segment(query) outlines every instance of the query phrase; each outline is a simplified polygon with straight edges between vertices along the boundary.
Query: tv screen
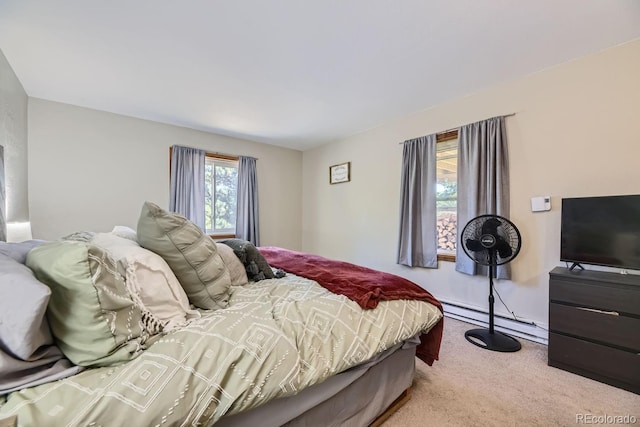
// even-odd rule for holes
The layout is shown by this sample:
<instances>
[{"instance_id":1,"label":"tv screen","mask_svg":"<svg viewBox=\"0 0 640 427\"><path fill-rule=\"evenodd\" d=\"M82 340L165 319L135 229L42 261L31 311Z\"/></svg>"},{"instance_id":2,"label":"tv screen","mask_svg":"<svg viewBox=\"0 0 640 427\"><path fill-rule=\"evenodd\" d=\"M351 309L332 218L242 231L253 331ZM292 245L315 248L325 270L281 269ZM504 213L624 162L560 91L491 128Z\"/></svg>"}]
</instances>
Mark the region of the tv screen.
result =
<instances>
[{"instance_id":1,"label":"tv screen","mask_svg":"<svg viewBox=\"0 0 640 427\"><path fill-rule=\"evenodd\" d=\"M583 264L588 264L640 270L640 195L623 195L619 196L585 197L579 198L563 198L562 203L561 232L561 261Z\"/></svg>"}]
</instances>

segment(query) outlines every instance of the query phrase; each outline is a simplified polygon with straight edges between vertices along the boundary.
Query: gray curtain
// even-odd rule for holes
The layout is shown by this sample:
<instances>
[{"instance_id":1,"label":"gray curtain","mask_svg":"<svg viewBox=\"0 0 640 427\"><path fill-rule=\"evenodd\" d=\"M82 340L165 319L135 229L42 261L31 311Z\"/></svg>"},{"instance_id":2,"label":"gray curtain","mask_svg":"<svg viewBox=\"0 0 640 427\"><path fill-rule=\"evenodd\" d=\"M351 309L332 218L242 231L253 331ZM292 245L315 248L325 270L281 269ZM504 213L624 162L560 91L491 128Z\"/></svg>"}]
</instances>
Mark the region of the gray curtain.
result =
<instances>
[{"instance_id":1,"label":"gray curtain","mask_svg":"<svg viewBox=\"0 0 640 427\"><path fill-rule=\"evenodd\" d=\"M181 214L205 231L205 167L206 151L193 148L178 146L172 146L172 152L171 169L169 210Z\"/></svg>"},{"instance_id":2,"label":"gray curtain","mask_svg":"<svg viewBox=\"0 0 640 427\"><path fill-rule=\"evenodd\" d=\"M259 246L258 186L256 168L256 159L251 157L239 156L238 173L237 204L236 234L236 238L243 239L252 242L255 246Z\"/></svg>"},{"instance_id":3,"label":"gray curtain","mask_svg":"<svg viewBox=\"0 0 640 427\"><path fill-rule=\"evenodd\" d=\"M6 241L7 234L6 221L6 215L5 208L6 204L5 181L4 154L4 147L0 145L0 241Z\"/></svg>"},{"instance_id":4,"label":"gray curtain","mask_svg":"<svg viewBox=\"0 0 640 427\"><path fill-rule=\"evenodd\" d=\"M510 206L509 193L509 168L507 142L504 117L496 117L464 126L459 129L457 200L458 222L458 241L456 257L456 271L472 275L488 275L488 268L475 263L465 254L461 244L460 234L468 221L477 216L485 214L495 214L508 218ZM496 277L506 279L510 278L510 269L508 264L498 267Z\"/></svg>"},{"instance_id":5,"label":"gray curtain","mask_svg":"<svg viewBox=\"0 0 640 427\"><path fill-rule=\"evenodd\" d=\"M437 234L436 199L436 134L405 141L403 147L399 241L397 263L413 267L420 267L437 268Z\"/></svg>"}]
</instances>

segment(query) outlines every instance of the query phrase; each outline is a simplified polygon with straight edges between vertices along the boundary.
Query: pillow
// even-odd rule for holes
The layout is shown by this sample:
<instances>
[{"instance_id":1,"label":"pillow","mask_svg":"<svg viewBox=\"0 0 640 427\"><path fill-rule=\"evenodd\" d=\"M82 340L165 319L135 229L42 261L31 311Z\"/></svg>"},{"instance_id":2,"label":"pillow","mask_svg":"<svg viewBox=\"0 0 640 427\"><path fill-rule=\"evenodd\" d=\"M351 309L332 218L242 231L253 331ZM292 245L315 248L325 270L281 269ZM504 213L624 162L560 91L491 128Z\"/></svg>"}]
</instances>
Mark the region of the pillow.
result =
<instances>
[{"instance_id":1,"label":"pillow","mask_svg":"<svg viewBox=\"0 0 640 427\"><path fill-rule=\"evenodd\" d=\"M142 208L137 228L137 238L141 246L155 252L163 258L173 271L184 289L191 303L202 309L218 309L228 307L229 289L231 282L229 272L217 251L217 247L211 238L205 234L199 227L179 214L169 212L150 202L145 202Z\"/></svg>"},{"instance_id":2,"label":"pillow","mask_svg":"<svg viewBox=\"0 0 640 427\"><path fill-rule=\"evenodd\" d=\"M127 226L123 226L117 225L112 229L111 234L113 234L120 237L125 238L137 243L137 235L135 230Z\"/></svg>"},{"instance_id":3,"label":"pillow","mask_svg":"<svg viewBox=\"0 0 640 427\"><path fill-rule=\"evenodd\" d=\"M174 274L165 261L158 255L141 247L133 241L110 233L96 233L90 243L106 250L118 262L123 264L126 272L125 278L131 288L135 289L146 308L163 322L163 331L169 331L185 324L189 318L199 317L199 312L190 308L188 298Z\"/></svg>"},{"instance_id":4,"label":"pillow","mask_svg":"<svg viewBox=\"0 0 640 427\"><path fill-rule=\"evenodd\" d=\"M0 298L0 312L2 316L0 323L0 336L3 348L24 360L28 358L37 348L38 344L53 344L53 340L46 322L45 315L51 292L47 286L37 280L29 268L4 255L0 255L0 287L2 298Z\"/></svg>"},{"instance_id":5,"label":"pillow","mask_svg":"<svg viewBox=\"0 0 640 427\"><path fill-rule=\"evenodd\" d=\"M27 257L27 266L31 268L39 280L49 286L52 293L47 310L47 316L52 333L56 339L59 347L68 359L79 366L108 366L128 361L138 356L150 343L153 336L161 332L162 326L160 320L147 310L133 290L128 287L125 278L126 272L124 266L116 261L103 249L85 242L71 241L58 241L44 244L30 251Z\"/></svg>"},{"instance_id":6,"label":"pillow","mask_svg":"<svg viewBox=\"0 0 640 427\"><path fill-rule=\"evenodd\" d=\"M24 242L14 243L0 242L0 253L8 256L20 263L23 264L25 263L27 254L31 249L46 242L42 240L29 240Z\"/></svg>"},{"instance_id":7,"label":"pillow","mask_svg":"<svg viewBox=\"0 0 640 427\"><path fill-rule=\"evenodd\" d=\"M0 396L19 389L33 386L77 373L81 368L73 367L55 344L46 319L46 309L52 292L47 286L37 280L30 268L5 255L0 253L0 326Z\"/></svg>"},{"instance_id":8,"label":"pillow","mask_svg":"<svg viewBox=\"0 0 640 427\"><path fill-rule=\"evenodd\" d=\"M239 260L243 263L247 276L250 281L256 281L274 278L275 274L264 257L252 243L248 241L240 239L226 239L219 242L230 247Z\"/></svg>"},{"instance_id":9,"label":"pillow","mask_svg":"<svg viewBox=\"0 0 640 427\"><path fill-rule=\"evenodd\" d=\"M230 273L231 285L236 286L241 286L246 284L249 282L244 265L235 254L233 250L230 246L220 243L216 243L217 250Z\"/></svg>"}]
</instances>

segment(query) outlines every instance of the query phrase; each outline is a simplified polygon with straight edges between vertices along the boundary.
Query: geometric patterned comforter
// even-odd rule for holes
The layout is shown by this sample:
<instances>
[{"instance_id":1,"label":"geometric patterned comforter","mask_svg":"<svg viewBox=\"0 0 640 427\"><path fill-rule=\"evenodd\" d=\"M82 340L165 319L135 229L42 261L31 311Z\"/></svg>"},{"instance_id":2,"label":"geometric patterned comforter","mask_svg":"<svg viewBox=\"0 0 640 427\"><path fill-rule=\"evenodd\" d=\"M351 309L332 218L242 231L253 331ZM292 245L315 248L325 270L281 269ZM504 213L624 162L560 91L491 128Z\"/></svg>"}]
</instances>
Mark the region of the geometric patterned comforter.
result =
<instances>
[{"instance_id":1,"label":"geometric patterned comforter","mask_svg":"<svg viewBox=\"0 0 640 427\"><path fill-rule=\"evenodd\" d=\"M256 407L272 399L290 395L371 358L376 354L419 333L429 331L443 316L436 307L426 302L398 300L380 302L374 310L364 310L348 298L333 294L313 281L289 273L284 278L266 280L239 287L232 287L229 308L202 312L203 316L157 340L137 358L120 366L90 369L69 378L12 393L0 407L0 418L17 415L19 426L180 426L212 425L223 416Z\"/></svg>"}]
</instances>

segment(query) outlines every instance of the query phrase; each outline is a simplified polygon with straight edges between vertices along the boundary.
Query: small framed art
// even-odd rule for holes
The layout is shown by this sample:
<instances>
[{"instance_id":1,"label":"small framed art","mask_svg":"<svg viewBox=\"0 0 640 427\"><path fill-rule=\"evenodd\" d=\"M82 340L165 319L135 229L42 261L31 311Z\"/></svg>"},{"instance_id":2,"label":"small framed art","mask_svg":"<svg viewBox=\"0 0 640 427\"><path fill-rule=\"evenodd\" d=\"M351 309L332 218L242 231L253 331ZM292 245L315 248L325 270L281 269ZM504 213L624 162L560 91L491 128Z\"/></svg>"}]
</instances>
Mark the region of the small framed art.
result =
<instances>
[{"instance_id":1,"label":"small framed art","mask_svg":"<svg viewBox=\"0 0 640 427\"><path fill-rule=\"evenodd\" d=\"M350 181L350 162L347 162L331 166L330 165L329 172L330 184L334 184L348 182Z\"/></svg>"}]
</instances>

